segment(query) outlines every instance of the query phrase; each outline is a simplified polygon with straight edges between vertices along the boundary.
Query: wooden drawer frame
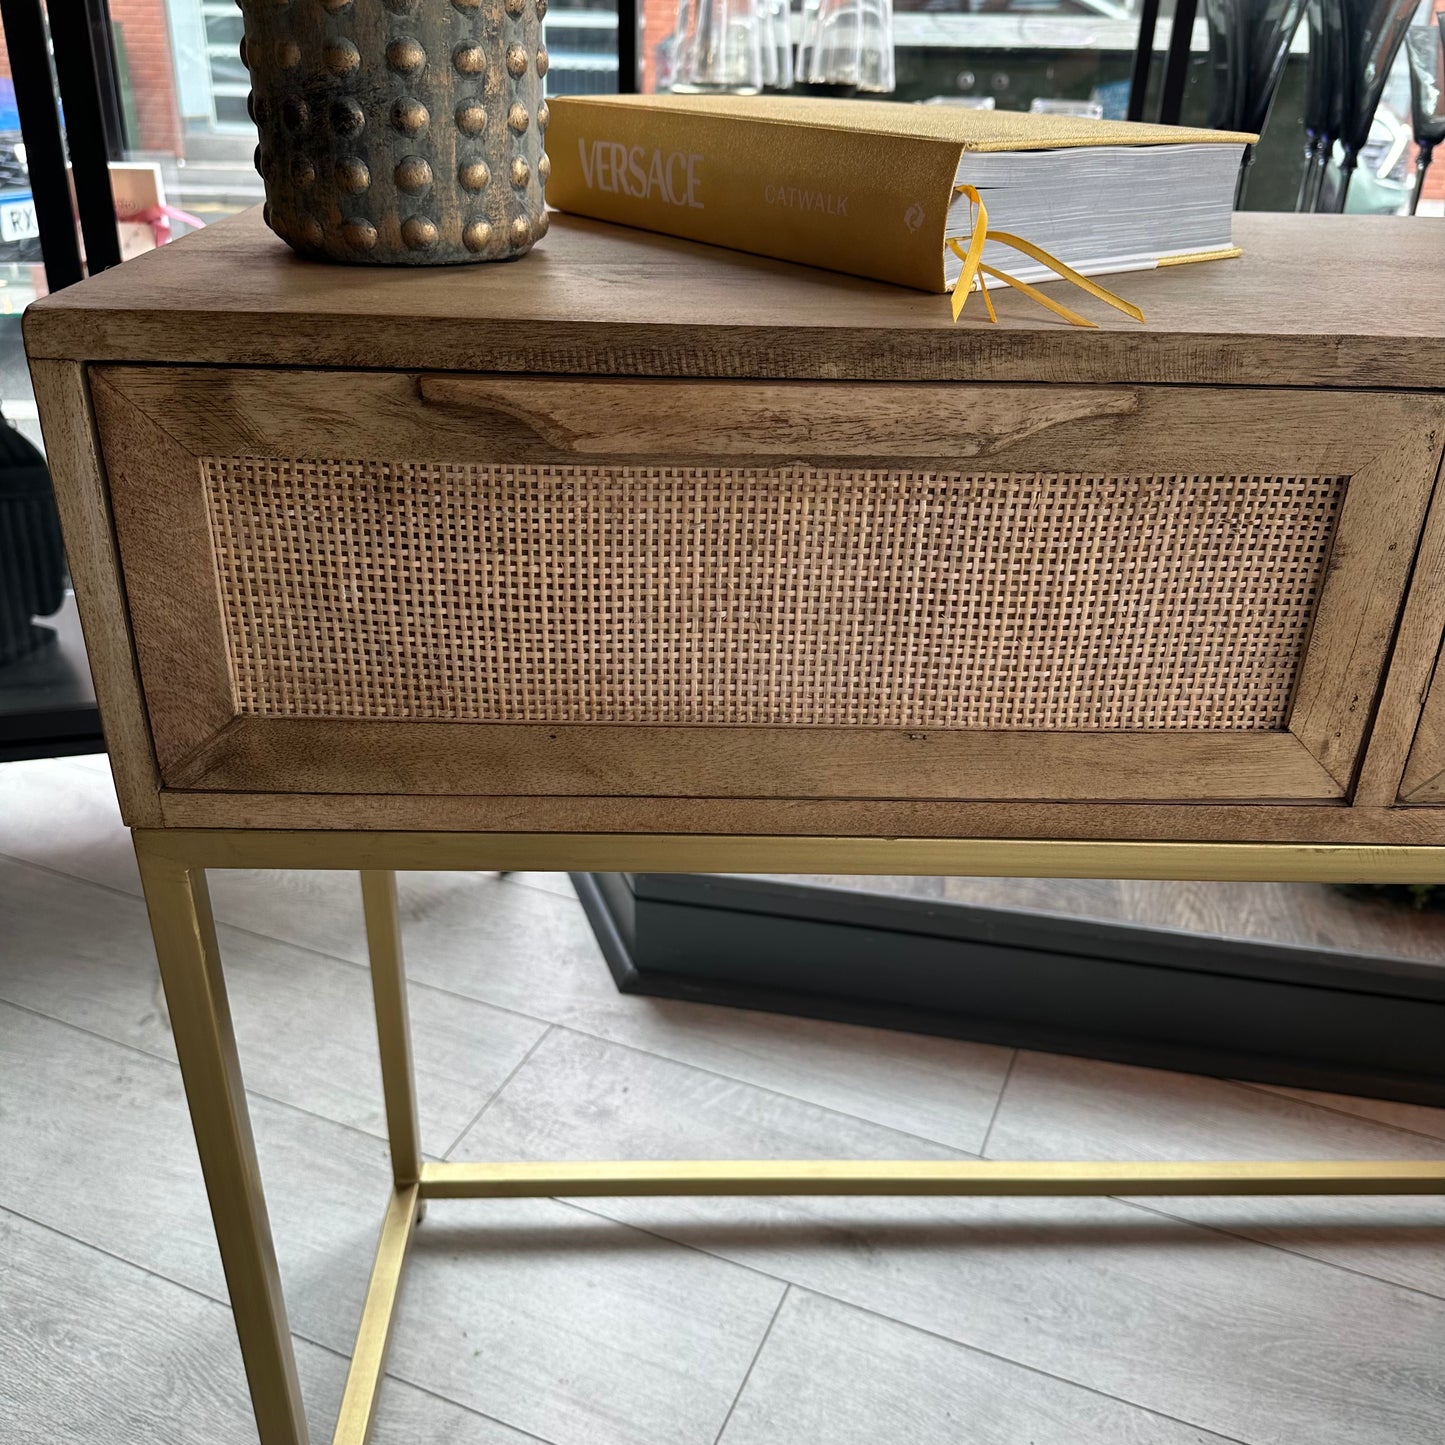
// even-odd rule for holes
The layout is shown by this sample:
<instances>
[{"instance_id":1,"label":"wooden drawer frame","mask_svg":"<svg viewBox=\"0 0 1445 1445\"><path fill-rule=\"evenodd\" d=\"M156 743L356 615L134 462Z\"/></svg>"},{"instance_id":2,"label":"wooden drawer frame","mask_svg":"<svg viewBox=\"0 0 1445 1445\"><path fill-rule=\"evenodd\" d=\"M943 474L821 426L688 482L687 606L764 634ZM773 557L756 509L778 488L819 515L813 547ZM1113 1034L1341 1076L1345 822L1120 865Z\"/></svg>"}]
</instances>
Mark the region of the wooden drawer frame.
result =
<instances>
[{"instance_id":1,"label":"wooden drawer frame","mask_svg":"<svg viewBox=\"0 0 1445 1445\"><path fill-rule=\"evenodd\" d=\"M615 828L655 808L692 813L701 831L763 831L745 818L848 806L856 817L887 806L928 810L1006 804L1118 806L1341 804L1351 797L1438 463L1445 403L1401 394L1139 387L1030 387L576 380L389 373L95 367L91 376L166 822L222 817L255 824L408 826L427 809L446 826L538 827L582 798ZM1160 476L1187 472L1348 476L1331 556L1285 731L1132 733L396 722L238 716L232 692L200 458L230 455L462 462L758 465L778 462L863 467L985 464L1005 471L1113 469Z\"/></svg>"}]
</instances>

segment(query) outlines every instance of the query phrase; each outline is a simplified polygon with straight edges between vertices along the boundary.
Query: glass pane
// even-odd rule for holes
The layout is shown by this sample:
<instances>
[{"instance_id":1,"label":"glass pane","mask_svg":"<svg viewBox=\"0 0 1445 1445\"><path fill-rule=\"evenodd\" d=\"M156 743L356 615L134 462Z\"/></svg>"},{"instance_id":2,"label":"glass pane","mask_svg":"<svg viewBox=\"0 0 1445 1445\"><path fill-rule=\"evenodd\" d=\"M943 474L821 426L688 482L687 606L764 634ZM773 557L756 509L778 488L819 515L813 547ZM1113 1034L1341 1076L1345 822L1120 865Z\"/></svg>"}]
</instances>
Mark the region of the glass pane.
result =
<instances>
[{"instance_id":1,"label":"glass pane","mask_svg":"<svg viewBox=\"0 0 1445 1445\"><path fill-rule=\"evenodd\" d=\"M0 419L0 659L0 759L19 751L73 751L75 735L95 736L94 700L73 594L70 589L21 332L21 312L47 289L38 226L12 81L0 76Z\"/></svg>"},{"instance_id":2,"label":"glass pane","mask_svg":"<svg viewBox=\"0 0 1445 1445\"><path fill-rule=\"evenodd\" d=\"M545 25L545 35L550 64L546 82L548 93L553 95L617 93L618 88L616 7L605 0L567 0L567 3L549 5Z\"/></svg>"},{"instance_id":3,"label":"glass pane","mask_svg":"<svg viewBox=\"0 0 1445 1445\"><path fill-rule=\"evenodd\" d=\"M208 6L203 6L206 42L210 45L230 48L234 52L238 51L244 31L244 23L241 14L232 6L216 12Z\"/></svg>"}]
</instances>

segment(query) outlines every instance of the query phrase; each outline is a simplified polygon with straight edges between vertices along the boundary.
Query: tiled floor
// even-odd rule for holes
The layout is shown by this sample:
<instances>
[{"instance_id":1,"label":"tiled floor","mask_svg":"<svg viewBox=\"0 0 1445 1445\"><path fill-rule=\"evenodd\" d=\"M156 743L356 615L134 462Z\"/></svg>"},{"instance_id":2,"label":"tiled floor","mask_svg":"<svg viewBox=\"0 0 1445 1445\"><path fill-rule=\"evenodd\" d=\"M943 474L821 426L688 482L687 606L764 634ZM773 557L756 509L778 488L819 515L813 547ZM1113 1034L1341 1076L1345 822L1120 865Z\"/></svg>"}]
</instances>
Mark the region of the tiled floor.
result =
<instances>
[{"instance_id":1,"label":"tiled floor","mask_svg":"<svg viewBox=\"0 0 1445 1445\"><path fill-rule=\"evenodd\" d=\"M419 1234L376 1439L391 1445L894 1445L1440 1445L1445 1428L1445 1205L1421 1200L822 1200L434 1202ZM425 1149L435 1157L809 1156L1430 1156L1445 1148L1445 1112L1258 1088L988 1047L617 996L565 878L436 874L402 880ZM102 759L0 766L0 1437L9 1445L223 1445L255 1439L131 860ZM387 1181L358 893L353 875L217 874L213 893L314 1436L328 1439Z\"/></svg>"}]
</instances>

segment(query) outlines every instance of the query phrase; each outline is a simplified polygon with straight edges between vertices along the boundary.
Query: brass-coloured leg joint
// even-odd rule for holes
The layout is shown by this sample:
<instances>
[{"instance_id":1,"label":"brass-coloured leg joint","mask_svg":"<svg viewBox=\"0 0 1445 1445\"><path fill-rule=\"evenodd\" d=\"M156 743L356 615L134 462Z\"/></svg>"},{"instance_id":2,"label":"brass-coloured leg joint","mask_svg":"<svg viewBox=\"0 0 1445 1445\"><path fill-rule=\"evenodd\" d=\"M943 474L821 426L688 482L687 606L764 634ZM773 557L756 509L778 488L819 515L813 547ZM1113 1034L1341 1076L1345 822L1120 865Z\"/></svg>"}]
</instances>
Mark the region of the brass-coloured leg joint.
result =
<instances>
[{"instance_id":1,"label":"brass-coloured leg joint","mask_svg":"<svg viewBox=\"0 0 1445 1445\"><path fill-rule=\"evenodd\" d=\"M403 1271L420 1205L419 1186L415 1183L394 1190L387 1207L333 1439L333 1445L366 1445L372 1429L390 1343Z\"/></svg>"}]
</instances>

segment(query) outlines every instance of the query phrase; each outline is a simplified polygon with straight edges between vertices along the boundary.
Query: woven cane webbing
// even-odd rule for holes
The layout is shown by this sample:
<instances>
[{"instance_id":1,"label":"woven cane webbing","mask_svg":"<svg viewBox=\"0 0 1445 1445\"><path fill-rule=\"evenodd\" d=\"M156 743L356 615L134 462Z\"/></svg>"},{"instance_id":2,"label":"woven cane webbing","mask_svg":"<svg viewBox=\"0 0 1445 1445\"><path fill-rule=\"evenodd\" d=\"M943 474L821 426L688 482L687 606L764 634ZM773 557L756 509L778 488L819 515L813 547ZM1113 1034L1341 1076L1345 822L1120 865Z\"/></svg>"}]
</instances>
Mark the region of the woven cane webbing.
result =
<instances>
[{"instance_id":1,"label":"woven cane webbing","mask_svg":"<svg viewBox=\"0 0 1445 1445\"><path fill-rule=\"evenodd\" d=\"M1275 729L1283 727L1346 478L1159 476L553 467L278 461L234 457L204 463L239 709L261 716L548 722L838 725L965 729Z\"/></svg>"}]
</instances>

